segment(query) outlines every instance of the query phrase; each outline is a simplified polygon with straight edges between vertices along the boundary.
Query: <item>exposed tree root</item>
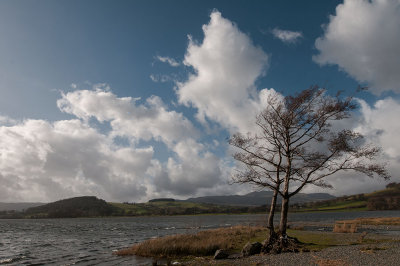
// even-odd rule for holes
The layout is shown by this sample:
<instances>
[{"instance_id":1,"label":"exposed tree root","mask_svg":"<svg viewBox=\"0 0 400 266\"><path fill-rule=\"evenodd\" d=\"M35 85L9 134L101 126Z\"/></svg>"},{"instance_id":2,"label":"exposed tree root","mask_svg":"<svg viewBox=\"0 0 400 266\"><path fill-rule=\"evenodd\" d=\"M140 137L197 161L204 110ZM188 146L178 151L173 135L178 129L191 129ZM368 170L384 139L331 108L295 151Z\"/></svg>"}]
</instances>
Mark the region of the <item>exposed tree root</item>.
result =
<instances>
[{"instance_id":1,"label":"exposed tree root","mask_svg":"<svg viewBox=\"0 0 400 266\"><path fill-rule=\"evenodd\" d=\"M280 235L276 233L274 233L267 239L263 242L263 246L261 252L265 254L271 253L272 254L277 254L285 252L300 252L298 251L302 248L302 244L297 238L286 236L288 235Z\"/></svg>"}]
</instances>

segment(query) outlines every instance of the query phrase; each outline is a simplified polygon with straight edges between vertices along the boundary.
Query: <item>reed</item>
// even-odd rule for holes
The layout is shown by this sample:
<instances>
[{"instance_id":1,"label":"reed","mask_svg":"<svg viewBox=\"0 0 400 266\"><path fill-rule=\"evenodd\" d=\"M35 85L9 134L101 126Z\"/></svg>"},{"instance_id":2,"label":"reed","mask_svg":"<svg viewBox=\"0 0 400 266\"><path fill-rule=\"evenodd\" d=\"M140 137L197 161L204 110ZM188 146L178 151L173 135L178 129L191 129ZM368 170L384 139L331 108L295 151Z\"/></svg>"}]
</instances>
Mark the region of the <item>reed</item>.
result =
<instances>
[{"instance_id":1,"label":"reed","mask_svg":"<svg viewBox=\"0 0 400 266\"><path fill-rule=\"evenodd\" d=\"M359 218L352 220L348 220L340 221L338 222L355 223L361 225L400 225L400 217L377 217L373 218Z\"/></svg>"},{"instance_id":2,"label":"reed","mask_svg":"<svg viewBox=\"0 0 400 266\"><path fill-rule=\"evenodd\" d=\"M193 234L187 234L168 236L148 240L125 249L115 252L116 255L134 255L146 257L181 257L194 255L195 256L207 256L214 255L215 251L219 249L236 250L241 249L246 242L254 239L258 239L266 238L267 234L267 229L262 227L235 226L235 227L215 229L203 231Z\"/></svg>"}]
</instances>

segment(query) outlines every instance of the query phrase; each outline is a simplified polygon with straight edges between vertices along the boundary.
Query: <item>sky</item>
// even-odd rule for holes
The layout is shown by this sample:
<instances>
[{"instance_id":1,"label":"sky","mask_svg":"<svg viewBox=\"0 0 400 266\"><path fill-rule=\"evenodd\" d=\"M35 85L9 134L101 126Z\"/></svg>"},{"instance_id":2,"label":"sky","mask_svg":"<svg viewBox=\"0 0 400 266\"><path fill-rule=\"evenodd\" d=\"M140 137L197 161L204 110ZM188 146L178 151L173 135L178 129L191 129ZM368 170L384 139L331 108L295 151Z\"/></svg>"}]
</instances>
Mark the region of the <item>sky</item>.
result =
<instances>
[{"instance_id":1,"label":"sky","mask_svg":"<svg viewBox=\"0 0 400 266\"><path fill-rule=\"evenodd\" d=\"M381 161L385 161L393 182L399 182L400 160L399 120L400 106L400 0L290 1L194 1L172 0L165 1L57 0L3 0L0 5L0 202L47 202L76 196L93 195L108 201L141 202L160 197L187 198L196 196L242 194L258 189L250 186L230 184L232 172L238 167L232 158L232 150L226 142L233 133L254 131L254 118L262 109L266 98L272 91L282 95L293 95L313 85L325 87L329 96L340 90L347 96L355 95L359 107L345 125L363 134L367 141L382 147ZM374 179L352 172L343 172L326 179L335 189L323 189L311 186L305 188L304 192L324 192L340 196L383 189L388 181ZM355 94L358 85L369 87L368 91Z\"/></svg>"}]
</instances>

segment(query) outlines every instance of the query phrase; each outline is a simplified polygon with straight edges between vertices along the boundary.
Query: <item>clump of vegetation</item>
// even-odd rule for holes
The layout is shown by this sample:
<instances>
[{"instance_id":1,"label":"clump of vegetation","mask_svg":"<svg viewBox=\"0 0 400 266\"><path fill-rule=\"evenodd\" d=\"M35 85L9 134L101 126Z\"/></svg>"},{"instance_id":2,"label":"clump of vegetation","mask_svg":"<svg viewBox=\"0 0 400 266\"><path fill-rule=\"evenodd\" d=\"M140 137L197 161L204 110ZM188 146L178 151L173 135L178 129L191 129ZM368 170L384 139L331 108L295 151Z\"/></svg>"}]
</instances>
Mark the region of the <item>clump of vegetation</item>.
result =
<instances>
[{"instance_id":1,"label":"clump of vegetation","mask_svg":"<svg viewBox=\"0 0 400 266\"><path fill-rule=\"evenodd\" d=\"M241 250L245 243L252 241L260 241L265 238L265 234L267 233L267 229L262 227L257 227L235 226L236 227L213 229L199 232L195 234L191 234L168 236L148 240L135 245L130 248L118 251L114 254L119 255L136 255L146 257L174 257L197 256L209 256L214 255L215 251L219 249L225 249L234 252Z\"/></svg>"}]
</instances>

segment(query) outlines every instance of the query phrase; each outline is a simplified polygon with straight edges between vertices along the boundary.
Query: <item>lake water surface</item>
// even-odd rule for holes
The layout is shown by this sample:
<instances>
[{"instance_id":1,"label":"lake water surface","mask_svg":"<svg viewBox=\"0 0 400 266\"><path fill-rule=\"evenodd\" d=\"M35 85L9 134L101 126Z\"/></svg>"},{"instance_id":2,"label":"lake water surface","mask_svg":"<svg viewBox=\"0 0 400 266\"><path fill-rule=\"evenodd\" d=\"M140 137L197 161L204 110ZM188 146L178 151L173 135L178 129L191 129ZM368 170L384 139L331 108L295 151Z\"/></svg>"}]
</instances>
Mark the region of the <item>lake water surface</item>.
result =
<instances>
[{"instance_id":1,"label":"lake water surface","mask_svg":"<svg viewBox=\"0 0 400 266\"><path fill-rule=\"evenodd\" d=\"M0 264L17 265L49 264L58 265L151 265L152 259L133 257L119 257L112 254L113 250L117 250L153 237L182 233L190 233L211 228L225 227L239 224L248 225L260 225L265 223L266 216L262 214L255 215L211 215L189 216L132 217L122 218L94 218L60 219L18 220L5 219L0 221ZM336 220L351 219L359 217L400 217L400 211L377 211L373 212L341 212L319 213L293 213L289 215L289 221L293 222L298 221L332 223Z\"/></svg>"}]
</instances>

